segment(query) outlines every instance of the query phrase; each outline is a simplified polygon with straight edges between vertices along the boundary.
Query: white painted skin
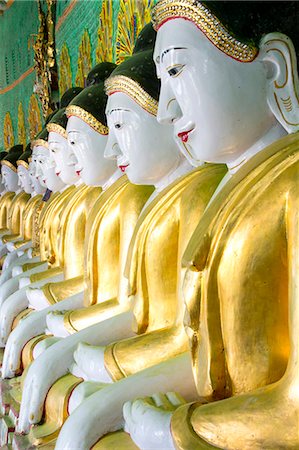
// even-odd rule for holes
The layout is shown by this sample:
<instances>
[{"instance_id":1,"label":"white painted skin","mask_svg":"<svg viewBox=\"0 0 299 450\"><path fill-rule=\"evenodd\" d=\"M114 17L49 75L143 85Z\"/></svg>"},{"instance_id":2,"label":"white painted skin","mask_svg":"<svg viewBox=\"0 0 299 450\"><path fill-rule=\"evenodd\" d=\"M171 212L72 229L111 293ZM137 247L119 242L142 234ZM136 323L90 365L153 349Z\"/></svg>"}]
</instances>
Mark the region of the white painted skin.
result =
<instances>
[{"instance_id":1,"label":"white painted skin","mask_svg":"<svg viewBox=\"0 0 299 450\"><path fill-rule=\"evenodd\" d=\"M67 125L68 141L69 145L74 155L74 159L76 171L79 173L84 183L90 186L103 186L107 181L116 171L116 166L114 161L109 161L104 158L104 150L107 143L108 135L103 135L97 132L81 119L75 116L70 116Z\"/></svg>"},{"instance_id":2,"label":"white painted skin","mask_svg":"<svg viewBox=\"0 0 299 450\"><path fill-rule=\"evenodd\" d=\"M108 100L107 110L109 117L108 121L113 137L109 138L105 155L110 163L121 165L123 157L130 158L131 169L127 174L130 179L136 183L161 185L165 187L181 175L193 168L181 157L178 147L173 141L170 127L161 127L152 116L124 94L114 95ZM94 327L86 329L87 337L94 329L99 338L92 341L86 339L86 344L81 344L76 350L77 343L85 341L78 332L78 341L71 349L72 354L67 356L76 365L63 366L65 371L70 370L78 376L82 375L85 380L90 380L107 382L111 380L105 368L103 360L104 344L133 335L131 323L127 312L117 316L117 321L109 331L104 333L112 319L107 320ZM22 429L28 429L30 423L29 418L33 416L32 422L37 423L40 419L39 411L42 409L45 396L54 381L66 372L56 370L57 378L45 370L45 365L40 365L40 358L43 357L47 367L53 361L49 358L67 358L64 354L60 353L60 343L55 343L33 362L25 380L24 391L21 407ZM73 148L81 168L89 167L79 160L88 153L84 145L89 143L92 134L86 139L87 132L83 133L80 139L82 120L70 116L67 126L69 141L74 143ZM47 329L56 336L64 337L69 333L64 329L63 314L52 313L47 316ZM75 340L74 335L64 338L65 346ZM33 397L29 394L33 382L34 378L34 388L38 394ZM135 164L139 164L139 169L142 173L137 180L137 171L133 170ZM121 129L114 126L121 119L123 125ZM90 170L90 177L95 181L95 177ZM78 129L76 134L72 130L76 125ZM93 157L89 156L87 161L93 161ZM87 363L85 356L88 352L89 358ZM82 179L85 168L81 173ZM157 150L158 142L161 146ZM88 348L87 344L94 345ZM83 152L78 152L78 147ZM159 171L159 177L155 174ZM163 170L158 169L161 165Z\"/></svg>"},{"instance_id":3,"label":"white painted skin","mask_svg":"<svg viewBox=\"0 0 299 450\"><path fill-rule=\"evenodd\" d=\"M36 161L35 159L36 157L33 152L32 155L32 159L30 163L29 164L29 174L33 191L36 195L39 194L44 194L46 188L43 186L41 184L37 178L36 177Z\"/></svg>"},{"instance_id":4,"label":"white painted skin","mask_svg":"<svg viewBox=\"0 0 299 450\"><path fill-rule=\"evenodd\" d=\"M270 52L277 44L277 38L283 41L289 39L275 32L263 39L265 49L262 42L259 56L251 63L239 63L220 51L190 22L180 19L175 19L164 24L158 31L154 55L158 75L161 79L161 90L159 102L158 120L162 123L173 123L174 135L179 142L178 134L185 131L193 130L189 135L188 142L181 145L182 152L195 167L201 160L228 164L229 173L226 179L254 155L289 131L295 131L289 129L272 100L275 80L280 85L278 78L287 72L283 59L278 57L278 52ZM170 421L172 413L168 411L162 403L158 408L146 399L128 402L125 407L125 429L130 433L131 437L141 450L153 448L157 450L174 449L170 431ZM285 45L279 48L284 54L284 60L289 62L291 57ZM292 96L298 86L289 86L289 91L285 96ZM294 78L297 84L298 79L296 74ZM214 196L220 191L221 185Z\"/></svg>"},{"instance_id":5,"label":"white painted skin","mask_svg":"<svg viewBox=\"0 0 299 450\"><path fill-rule=\"evenodd\" d=\"M0 167L0 194L1 196L4 195L5 191L6 193L7 191L4 184L1 172L1 165Z\"/></svg>"},{"instance_id":6,"label":"white painted skin","mask_svg":"<svg viewBox=\"0 0 299 450\"><path fill-rule=\"evenodd\" d=\"M24 167L25 166L19 165L18 166L17 170L18 176L18 184L23 191L29 194L31 194L34 192L33 191L29 170Z\"/></svg>"},{"instance_id":7,"label":"white painted skin","mask_svg":"<svg viewBox=\"0 0 299 450\"><path fill-rule=\"evenodd\" d=\"M54 192L62 191L66 186L62 181L56 174L56 168L55 164L53 160L50 156L49 149L43 146L38 145L34 147L35 157L34 159L36 164L36 176L42 186L43 186Z\"/></svg>"},{"instance_id":8,"label":"white painted skin","mask_svg":"<svg viewBox=\"0 0 299 450\"><path fill-rule=\"evenodd\" d=\"M156 391L158 385L160 390L165 392L169 390L177 392L187 401L190 401L196 397L196 390L193 379L191 366L190 355L187 353L155 366L106 386L83 401L81 405L77 407L69 417L63 426L58 438L55 449L72 450L70 449L82 450L92 447L97 441L101 437L109 432L121 429L124 425L123 414L122 410L125 403L133 398L140 397L150 396ZM84 427L82 427L82 420L84 417Z\"/></svg>"},{"instance_id":9,"label":"white painted skin","mask_svg":"<svg viewBox=\"0 0 299 450\"><path fill-rule=\"evenodd\" d=\"M49 135L48 140L50 155L50 159L54 162L56 169L56 175L67 185L77 184L80 180L80 176L76 173L76 163L74 160L74 154L71 148L68 144L68 140L61 135L55 132L50 132Z\"/></svg>"},{"instance_id":10,"label":"white painted skin","mask_svg":"<svg viewBox=\"0 0 299 450\"><path fill-rule=\"evenodd\" d=\"M4 183L6 191L16 192L16 193L20 191L18 184L18 177L17 173L7 166L6 165L2 165L1 173L2 175L2 182Z\"/></svg>"}]
</instances>

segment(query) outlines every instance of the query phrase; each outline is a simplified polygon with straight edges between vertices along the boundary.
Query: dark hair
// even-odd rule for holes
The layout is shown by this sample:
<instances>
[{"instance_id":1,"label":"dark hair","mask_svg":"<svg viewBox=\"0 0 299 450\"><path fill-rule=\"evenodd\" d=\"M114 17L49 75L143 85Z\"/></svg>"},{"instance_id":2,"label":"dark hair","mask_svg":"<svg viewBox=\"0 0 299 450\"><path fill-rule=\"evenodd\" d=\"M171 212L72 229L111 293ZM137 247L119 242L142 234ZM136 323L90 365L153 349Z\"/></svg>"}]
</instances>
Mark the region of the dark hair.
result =
<instances>
[{"instance_id":1,"label":"dark hair","mask_svg":"<svg viewBox=\"0 0 299 450\"><path fill-rule=\"evenodd\" d=\"M299 2L295 1L275 1L271 2L267 1L207 1L202 3L215 15L234 37L245 43L254 43L256 47L259 47L260 40L265 35L272 32L280 32L287 35L292 41L296 51L297 57L299 57Z\"/></svg>"}]
</instances>

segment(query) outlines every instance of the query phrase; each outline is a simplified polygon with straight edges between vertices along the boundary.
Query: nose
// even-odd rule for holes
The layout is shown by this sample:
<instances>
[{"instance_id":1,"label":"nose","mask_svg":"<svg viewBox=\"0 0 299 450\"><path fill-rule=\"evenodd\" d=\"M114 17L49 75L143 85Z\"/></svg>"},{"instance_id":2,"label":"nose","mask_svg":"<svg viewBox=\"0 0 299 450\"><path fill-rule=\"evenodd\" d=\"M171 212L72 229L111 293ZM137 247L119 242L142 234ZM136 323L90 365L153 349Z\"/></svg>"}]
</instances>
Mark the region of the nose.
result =
<instances>
[{"instance_id":1,"label":"nose","mask_svg":"<svg viewBox=\"0 0 299 450\"><path fill-rule=\"evenodd\" d=\"M117 159L117 157L122 155L122 153L119 147L116 137L115 137L113 132L111 132L110 134L109 132L108 140L105 149L104 153L104 157L107 159L111 159L113 160Z\"/></svg>"},{"instance_id":2,"label":"nose","mask_svg":"<svg viewBox=\"0 0 299 450\"><path fill-rule=\"evenodd\" d=\"M38 163L36 166L36 170L35 175L36 177L40 177L42 175L42 171Z\"/></svg>"},{"instance_id":3,"label":"nose","mask_svg":"<svg viewBox=\"0 0 299 450\"><path fill-rule=\"evenodd\" d=\"M157 117L158 122L162 124L171 124L180 118L182 114L180 107L176 99L173 91L168 80L163 80L161 85L161 89L160 93L158 110Z\"/></svg>"},{"instance_id":4,"label":"nose","mask_svg":"<svg viewBox=\"0 0 299 450\"><path fill-rule=\"evenodd\" d=\"M69 166L74 166L78 164L78 160L74 153L71 153L69 156L67 164Z\"/></svg>"}]
</instances>

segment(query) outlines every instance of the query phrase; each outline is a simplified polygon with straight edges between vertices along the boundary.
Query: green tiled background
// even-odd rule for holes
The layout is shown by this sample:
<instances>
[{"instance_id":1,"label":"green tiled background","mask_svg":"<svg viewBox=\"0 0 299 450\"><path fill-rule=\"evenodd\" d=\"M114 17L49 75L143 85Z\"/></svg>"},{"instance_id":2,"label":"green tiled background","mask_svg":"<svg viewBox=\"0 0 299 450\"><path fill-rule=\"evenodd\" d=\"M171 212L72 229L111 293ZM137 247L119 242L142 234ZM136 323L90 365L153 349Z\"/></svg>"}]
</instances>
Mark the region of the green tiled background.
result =
<instances>
[{"instance_id":1,"label":"green tiled background","mask_svg":"<svg viewBox=\"0 0 299 450\"><path fill-rule=\"evenodd\" d=\"M28 112L29 100L32 94L35 77L34 71L19 83L3 94L3 89L10 87L29 69L34 65L33 58L32 42L39 26L37 0L14 0L11 5L0 17L0 144L1 149L3 146L3 131L4 119L6 112L10 113L13 125L15 143L17 143L18 135L18 105L21 100L25 117L25 123L27 138L29 138ZM80 42L85 31L87 29L91 45L91 57L92 65L96 64L96 51L98 43L98 37L99 19L102 8L102 0L57 0L56 13L56 58L58 64L63 45L65 44L69 52L73 84L75 84ZM115 59L115 50L117 31L117 19L121 1L127 2L128 10L139 2L145 5L156 0L108 0L112 9L112 22L111 27L113 31L112 43L113 51L113 59ZM42 0L42 11L48 10L46 0Z\"/></svg>"}]
</instances>

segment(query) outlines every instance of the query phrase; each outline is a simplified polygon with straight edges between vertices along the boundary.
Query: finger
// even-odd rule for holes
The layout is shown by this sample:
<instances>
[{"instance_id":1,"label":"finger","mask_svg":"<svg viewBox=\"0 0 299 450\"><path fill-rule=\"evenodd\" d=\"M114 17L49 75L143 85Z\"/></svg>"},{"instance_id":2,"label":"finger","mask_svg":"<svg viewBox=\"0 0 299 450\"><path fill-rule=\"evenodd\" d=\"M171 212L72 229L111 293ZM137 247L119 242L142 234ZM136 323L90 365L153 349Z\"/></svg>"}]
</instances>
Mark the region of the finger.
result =
<instances>
[{"instance_id":1,"label":"finger","mask_svg":"<svg viewBox=\"0 0 299 450\"><path fill-rule=\"evenodd\" d=\"M166 395L169 401L172 405L177 407L182 405L187 403L186 402L182 396L179 393L175 392L167 392Z\"/></svg>"},{"instance_id":2,"label":"finger","mask_svg":"<svg viewBox=\"0 0 299 450\"><path fill-rule=\"evenodd\" d=\"M158 408L162 408L166 410L172 409L172 405L169 400L165 393L155 393L152 397L155 404Z\"/></svg>"}]
</instances>

